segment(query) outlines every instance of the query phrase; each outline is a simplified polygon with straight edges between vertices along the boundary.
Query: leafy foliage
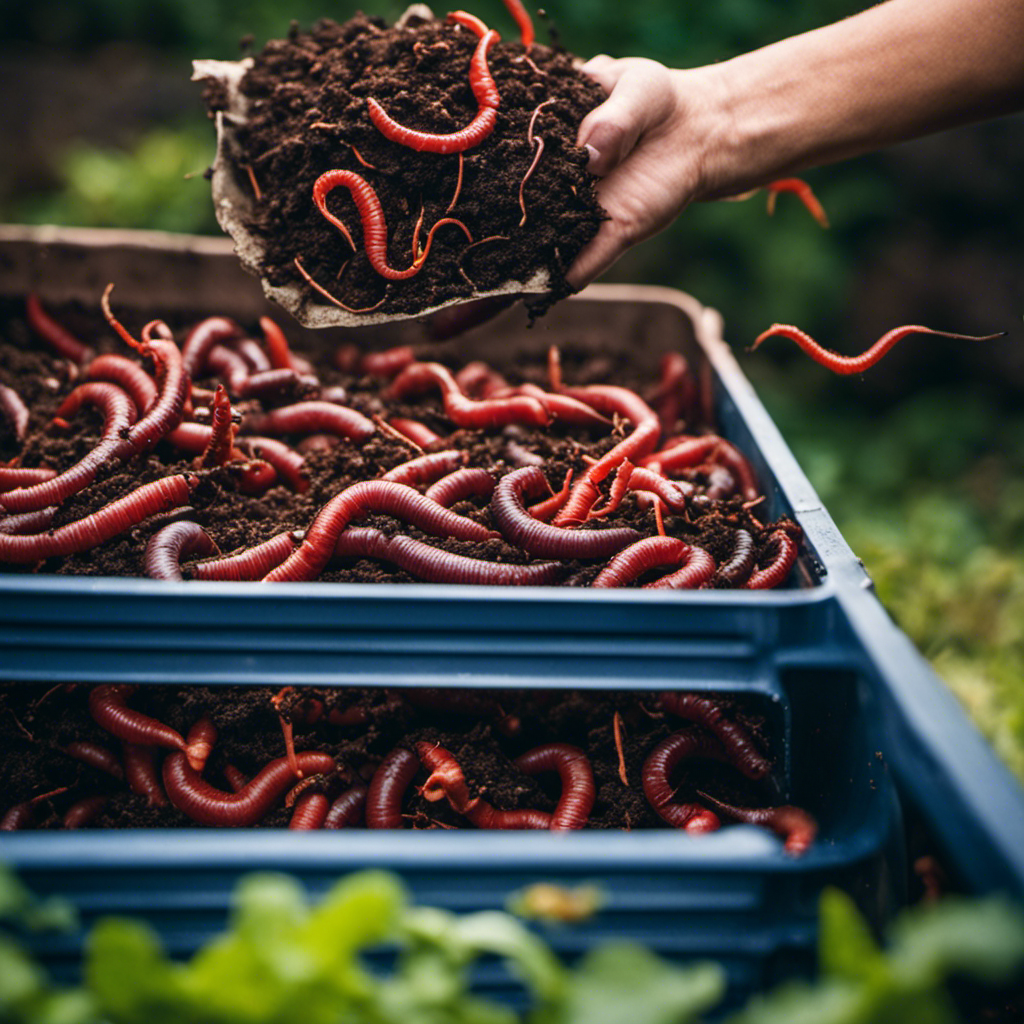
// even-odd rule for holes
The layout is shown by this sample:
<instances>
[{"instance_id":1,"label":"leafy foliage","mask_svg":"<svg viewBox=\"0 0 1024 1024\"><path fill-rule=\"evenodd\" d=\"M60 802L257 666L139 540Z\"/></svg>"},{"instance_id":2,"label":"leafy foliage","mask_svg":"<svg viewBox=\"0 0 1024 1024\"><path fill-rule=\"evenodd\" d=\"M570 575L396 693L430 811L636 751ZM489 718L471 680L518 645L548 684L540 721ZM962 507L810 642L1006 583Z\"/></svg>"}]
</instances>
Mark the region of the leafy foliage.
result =
<instances>
[{"instance_id":1,"label":"leafy foliage","mask_svg":"<svg viewBox=\"0 0 1024 1024\"><path fill-rule=\"evenodd\" d=\"M0 1019L7 1024L376 1024L693 1024L722 1000L725 973L714 963L678 968L635 944L616 942L591 951L571 970L562 965L544 942L508 913L487 911L460 917L436 909L410 906L400 881L390 874L370 871L341 879L315 907L295 880L281 874L252 874L239 883L229 930L200 949L188 963L171 962L146 924L121 917L100 921L89 935L83 988L61 990L50 985L41 969L7 936L0 936ZM949 899L938 906L907 912L894 926L889 950L878 948L848 896L829 890L821 904L821 978L816 984L794 983L755 1001L729 1024L887 1024L910 1020L923 1024L954 1024L958 1019L943 983L954 972L994 983L1005 982L1024 960L1024 915L1004 902ZM526 1017L472 993L470 970L479 959L502 958L532 997ZM0 872L0 896L5 916L35 927L42 909L9 873ZM369 970L361 955L392 948L395 964L387 974ZM48 915L51 925L68 924L69 917Z\"/></svg>"}]
</instances>

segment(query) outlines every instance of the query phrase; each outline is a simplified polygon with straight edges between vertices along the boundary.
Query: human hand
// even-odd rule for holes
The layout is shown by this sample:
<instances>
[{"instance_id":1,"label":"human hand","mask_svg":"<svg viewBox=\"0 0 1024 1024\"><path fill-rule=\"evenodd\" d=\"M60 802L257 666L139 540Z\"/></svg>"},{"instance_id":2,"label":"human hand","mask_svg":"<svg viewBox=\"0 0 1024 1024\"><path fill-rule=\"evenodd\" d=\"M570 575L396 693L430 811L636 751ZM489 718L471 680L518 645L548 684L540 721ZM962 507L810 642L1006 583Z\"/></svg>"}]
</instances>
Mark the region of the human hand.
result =
<instances>
[{"instance_id":1,"label":"human hand","mask_svg":"<svg viewBox=\"0 0 1024 1024\"><path fill-rule=\"evenodd\" d=\"M598 186L599 201L610 218L602 224L596 237L583 249L567 275L568 282L578 290L613 264L628 248L666 228L692 200L699 197L704 182L707 142L712 136L713 69L673 70L651 60L640 58L615 59L601 54L583 65L582 70L604 87L610 98L583 118L577 141L592 151L588 169L602 178Z\"/></svg>"}]
</instances>

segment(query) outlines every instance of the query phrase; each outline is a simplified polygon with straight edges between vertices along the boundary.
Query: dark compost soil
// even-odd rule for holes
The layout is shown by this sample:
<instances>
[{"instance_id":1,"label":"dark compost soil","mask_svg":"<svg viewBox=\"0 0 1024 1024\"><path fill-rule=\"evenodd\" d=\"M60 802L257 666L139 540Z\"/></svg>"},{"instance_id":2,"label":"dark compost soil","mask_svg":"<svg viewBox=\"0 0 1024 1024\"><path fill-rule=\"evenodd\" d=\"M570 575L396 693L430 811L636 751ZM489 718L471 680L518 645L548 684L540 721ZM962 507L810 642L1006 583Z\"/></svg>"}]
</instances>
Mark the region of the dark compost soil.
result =
<instances>
[{"instance_id":1,"label":"dark compost soil","mask_svg":"<svg viewBox=\"0 0 1024 1024\"><path fill-rule=\"evenodd\" d=\"M307 33L294 29L287 39L268 42L240 86L250 103L248 121L235 132L240 150L233 159L259 192L253 229L265 246L263 273L273 285L304 284L293 262L297 255L314 279L351 308L379 307L382 313L411 313L511 281L527 282L540 267L548 269L555 297L567 293L563 275L604 218L586 162L586 151L576 146L577 127L586 113L604 99L602 89L575 69L571 55L534 43L527 56L520 42L499 42L489 51L489 66L500 95L496 128L486 139L465 152L462 186L455 201L460 169L459 156L420 152L386 139L369 120L366 99L374 97L401 126L446 135L469 125L478 109L467 75L477 41L472 32L440 20L409 19L402 27L388 27L382 19L360 14L344 24L323 20ZM473 246L457 226L440 228L422 270L409 280L388 282L374 271L365 255L357 210L345 187L328 196L328 208L346 224L359 250L354 253L345 238L319 214L311 198L314 180L330 169L352 170L370 182L380 199L387 222L389 265L400 270L411 265L414 226L423 213L422 245L428 228L444 216L459 218L472 234ZM526 221L519 203L519 188L536 151L527 136L531 115L544 102L534 133L544 141L543 154L524 191ZM223 87L207 87L206 100L211 113L224 108Z\"/></svg>"},{"instance_id":2,"label":"dark compost soil","mask_svg":"<svg viewBox=\"0 0 1024 1024\"><path fill-rule=\"evenodd\" d=\"M598 795L587 827L603 829L666 827L647 803L641 785L643 761L655 745L676 730L699 728L657 711L657 694L587 693L564 691L478 691L481 707L469 706L465 714L416 706L399 691L308 688L290 694L281 709L295 718L295 749L324 751L336 757L341 774L325 788L332 793L369 778L383 757L398 745L410 748L418 739L441 743L458 759L474 796L481 795L501 809L529 808L553 811L561 788L554 772L530 778L517 770L511 760L537 745L552 742L574 743L589 756ZM75 740L96 743L120 755L120 743L97 725L89 714L87 685L10 684L0 688L0 778L5 779L4 813L9 806L64 786L69 790L37 805L33 828L60 828L64 812L77 802L101 793L110 799L91 827L189 827L189 818L172 807L149 807L145 798L129 793L125 783L67 754L64 749ZM207 714L218 728L218 740L203 776L215 787L229 791L222 769L229 764L251 777L271 760L285 755L280 721L271 699L277 691L272 688L141 686L131 695L130 706L171 726L184 735L196 720ZM677 771L677 799L685 800L701 789L737 805L760 806L778 802L771 783L750 781L728 764L690 759ZM409 828L473 827L444 803L429 803L414 792L427 776L425 769L415 779L403 805ZM771 758L779 755L756 697L720 697L719 702L730 718L744 726ZM364 709L366 722L345 726L329 724L326 714L313 726L299 724L310 697L323 701L326 709ZM615 711L621 714L628 786L621 782L612 727ZM261 823L267 826L286 826L292 813L280 804ZM522 729L510 737L502 723L515 717Z\"/></svg>"}]
</instances>

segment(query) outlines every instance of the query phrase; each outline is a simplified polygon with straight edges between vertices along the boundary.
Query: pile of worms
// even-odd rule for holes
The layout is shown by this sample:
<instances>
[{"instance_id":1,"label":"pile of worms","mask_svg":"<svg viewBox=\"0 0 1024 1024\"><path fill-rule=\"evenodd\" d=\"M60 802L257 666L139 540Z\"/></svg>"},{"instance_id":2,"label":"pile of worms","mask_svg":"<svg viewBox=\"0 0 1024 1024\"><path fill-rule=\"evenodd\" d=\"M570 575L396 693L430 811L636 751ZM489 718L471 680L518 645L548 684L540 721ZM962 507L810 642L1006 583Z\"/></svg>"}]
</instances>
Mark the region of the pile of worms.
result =
<instances>
[{"instance_id":1,"label":"pile of worms","mask_svg":"<svg viewBox=\"0 0 1024 1024\"><path fill-rule=\"evenodd\" d=\"M763 724L737 699L692 692L601 695L560 691L488 691L433 688L345 691L310 688L205 690L118 684L8 687L4 712L20 732L11 741L23 763L45 746L48 771L12 779L12 793L28 788L0 817L0 830L144 824L240 827L264 824L306 830L364 826L373 829L435 829L566 830L668 826L690 833L713 832L732 821L762 826L779 835L788 854L802 855L814 841L818 825L807 811L779 800L779 772L765 746ZM114 805L129 814L105 819ZM174 715L178 729L155 714Z\"/></svg>"},{"instance_id":2,"label":"pile of worms","mask_svg":"<svg viewBox=\"0 0 1024 1024\"><path fill-rule=\"evenodd\" d=\"M613 383L567 383L555 347L544 366L525 366L519 383L479 360L454 370L405 346L369 354L344 344L314 365L293 351L278 323L264 316L255 336L227 316L206 317L178 335L162 320L149 320L134 335L114 316L109 285L101 300L108 333L83 342L30 295L24 313L31 335L52 354L52 394L37 408L22 401L15 382L0 387L3 417L20 452L0 467L0 566L54 569L65 560L123 543L133 572L159 579L301 581L345 577L346 566L384 565L395 579L464 584L765 589L785 582L799 554L801 529L792 521L761 522L762 496L752 465L736 446L699 422L700 395L693 370L681 352L667 352L644 394ZM260 542L239 546L235 540L244 521ZM129 482L111 501L114 481Z\"/></svg>"}]
</instances>

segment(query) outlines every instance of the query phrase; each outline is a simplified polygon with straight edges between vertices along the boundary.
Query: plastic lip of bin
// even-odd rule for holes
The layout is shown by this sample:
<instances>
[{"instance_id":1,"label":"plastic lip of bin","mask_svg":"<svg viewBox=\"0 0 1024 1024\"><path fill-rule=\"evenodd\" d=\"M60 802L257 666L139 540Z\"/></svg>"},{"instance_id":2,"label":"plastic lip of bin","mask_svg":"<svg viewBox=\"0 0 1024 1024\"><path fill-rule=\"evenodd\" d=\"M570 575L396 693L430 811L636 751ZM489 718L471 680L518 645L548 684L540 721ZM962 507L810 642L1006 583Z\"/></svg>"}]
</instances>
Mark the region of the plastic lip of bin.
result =
<instances>
[{"instance_id":1,"label":"plastic lip of bin","mask_svg":"<svg viewBox=\"0 0 1024 1024\"><path fill-rule=\"evenodd\" d=\"M843 540L721 338L719 316L682 293L649 287L595 286L552 310L528 336L507 318L472 331L468 351L500 336L503 346L526 344L540 359L546 346L586 327L602 330L609 345L628 346L642 359L679 345L699 363L712 395L719 429L750 457L768 494L769 515L792 514L807 537L801 586L773 592L660 593L333 584L172 584L133 579L0 576L0 680L40 680L359 685L442 685L745 690L753 679L788 673L852 674L878 711L877 758L891 770L901 797L923 814L956 871L972 890L1002 889L1024 898L1024 796L942 684L877 602L862 567ZM15 299L33 288L45 301L96 304L106 282L116 281L115 307L122 311L221 313L251 319L269 312L254 281L240 270L227 242L151 233L0 227L0 298ZM452 842L472 841L474 862L545 864L548 875L644 869L660 856L658 836L580 836L489 836L429 837L429 848L450 853L446 863L459 864ZM339 871L354 863L328 849L322 836L190 834L183 850L171 855L163 838L133 835L148 856L199 861L206 855L241 866L331 863ZM116 860L122 836L13 837L0 850L26 867ZM772 840L737 828L701 847L672 843L673 870L714 851L716 869L742 848L760 862L771 861ZM377 836L357 839L367 856L377 842L385 862L414 872L421 856ZM365 342L376 347L407 342L415 325L395 325L386 336L368 328ZM781 858L777 871L800 872L802 863Z\"/></svg>"}]
</instances>

